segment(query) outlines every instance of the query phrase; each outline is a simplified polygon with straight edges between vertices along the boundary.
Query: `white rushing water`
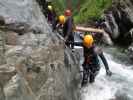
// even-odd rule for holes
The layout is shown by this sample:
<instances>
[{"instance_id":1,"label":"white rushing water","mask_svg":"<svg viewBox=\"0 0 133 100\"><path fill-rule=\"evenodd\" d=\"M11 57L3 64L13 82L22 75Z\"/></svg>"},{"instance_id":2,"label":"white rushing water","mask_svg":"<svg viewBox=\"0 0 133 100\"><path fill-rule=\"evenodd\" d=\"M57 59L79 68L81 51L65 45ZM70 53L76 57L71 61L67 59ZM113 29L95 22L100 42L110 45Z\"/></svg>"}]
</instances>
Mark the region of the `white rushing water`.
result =
<instances>
[{"instance_id":1,"label":"white rushing water","mask_svg":"<svg viewBox=\"0 0 133 100\"><path fill-rule=\"evenodd\" d=\"M133 66L128 66L123 63L120 62L118 58L117 60L119 61L116 61L112 55L113 54L105 53L104 54L108 62L109 66L110 69L113 73L111 77L107 76L106 77L106 72L104 66L101 61L101 67L100 71L95 80L95 83L91 84L88 83L87 86L83 87L81 90L82 100L133 100L133 68L132 70ZM82 54L83 56L82 52L83 52L81 48L82 47L74 47L80 52L81 56L81 65L83 61ZM75 41L81 41L77 34L75 37ZM116 54L118 51L116 52L115 50Z\"/></svg>"},{"instance_id":2,"label":"white rushing water","mask_svg":"<svg viewBox=\"0 0 133 100\"><path fill-rule=\"evenodd\" d=\"M133 70L129 69L132 68L123 64L121 64L113 60L113 58L110 54L106 54L104 53L106 56L107 60L109 64L110 69L113 73L114 74L110 77L106 76L106 73L103 65L102 64L101 69L97 77L96 78L95 83L91 84L87 83L89 84L81 90L82 96L83 99L81 100L116 100L115 98L116 96L120 98L119 100L133 100ZM124 99L121 99L122 97ZM121 95L121 98L120 97Z\"/></svg>"}]
</instances>

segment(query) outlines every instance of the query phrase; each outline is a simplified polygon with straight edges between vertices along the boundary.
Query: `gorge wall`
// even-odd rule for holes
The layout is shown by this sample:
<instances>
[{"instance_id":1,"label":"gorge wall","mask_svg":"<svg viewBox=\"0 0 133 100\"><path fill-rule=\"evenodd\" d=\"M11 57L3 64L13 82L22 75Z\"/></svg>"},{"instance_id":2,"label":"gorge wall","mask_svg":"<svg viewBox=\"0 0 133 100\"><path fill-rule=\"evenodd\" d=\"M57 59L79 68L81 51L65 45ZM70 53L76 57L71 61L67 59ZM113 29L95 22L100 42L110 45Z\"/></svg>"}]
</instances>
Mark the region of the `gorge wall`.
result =
<instances>
[{"instance_id":1,"label":"gorge wall","mask_svg":"<svg viewBox=\"0 0 133 100\"><path fill-rule=\"evenodd\" d=\"M1 60L5 60L0 64L0 100L80 100L79 85L80 81L79 64L79 58L76 53L72 53L69 49L64 46L63 42L57 34L58 33L53 33L39 7L39 6L35 0L0 0L0 14L1 18L0 23L1 36L0 47L2 57L0 57Z\"/></svg>"}]
</instances>

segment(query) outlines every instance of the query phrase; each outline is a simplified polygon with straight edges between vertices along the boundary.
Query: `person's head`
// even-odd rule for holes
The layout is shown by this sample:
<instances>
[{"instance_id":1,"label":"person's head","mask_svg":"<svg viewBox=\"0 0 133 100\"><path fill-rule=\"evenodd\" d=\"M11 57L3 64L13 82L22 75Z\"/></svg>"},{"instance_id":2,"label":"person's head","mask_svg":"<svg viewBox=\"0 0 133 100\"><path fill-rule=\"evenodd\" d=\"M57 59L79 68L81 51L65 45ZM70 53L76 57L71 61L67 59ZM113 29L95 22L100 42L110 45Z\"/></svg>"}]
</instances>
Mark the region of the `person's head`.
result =
<instances>
[{"instance_id":1,"label":"person's head","mask_svg":"<svg viewBox=\"0 0 133 100\"><path fill-rule=\"evenodd\" d=\"M66 20L64 15L60 15L59 18L59 22L60 24L64 24Z\"/></svg>"},{"instance_id":2,"label":"person's head","mask_svg":"<svg viewBox=\"0 0 133 100\"><path fill-rule=\"evenodd\" d=\"M92 47L92 46L94 42L93 36L91 35L85 35L83 39L83 45L88 48Z\"/></svg>"},{"instance_id":3,"label":"person's head","mask_svg":"<svg viewBox=\"0 0 133 100\"><path fill-rule=\"evenodd\" d=\"M48 5L48 10L52 11L53 9L54 8L50 5Z\"/></svg>"},{"instance_id":4,"label":"person's head","mask_svg":"<svg viewBox=\"0 0 133 100\"><path fill-rule=\"evenodd\" d=\"M67 17L72 16L72 14L71 10L67 9L67 11L66 9L64 15Z\"/></svg>"}]
</instances>

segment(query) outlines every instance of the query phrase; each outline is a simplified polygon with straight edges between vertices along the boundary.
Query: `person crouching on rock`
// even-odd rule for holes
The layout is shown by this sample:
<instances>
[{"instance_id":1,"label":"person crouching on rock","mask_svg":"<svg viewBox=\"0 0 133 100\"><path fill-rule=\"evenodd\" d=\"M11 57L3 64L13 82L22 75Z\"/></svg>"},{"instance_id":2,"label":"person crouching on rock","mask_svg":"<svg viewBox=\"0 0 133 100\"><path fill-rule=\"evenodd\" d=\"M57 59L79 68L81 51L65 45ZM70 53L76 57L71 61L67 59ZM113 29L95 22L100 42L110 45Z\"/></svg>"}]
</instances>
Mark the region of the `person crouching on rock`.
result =
<instances>
[{"instance_id":1,"label":"person crouching on rock","mask_svg":"<svg viewBox=\"0 0 133 100\"><path fill-rule=\"evenodd\" d=\"M66 19L64 15L60 15L56 20L54 24L53 25L53 31L55 31L56 30L59 34L63 36L62 31L64 24L66 20Z\"/></svg>"}]
</instances>

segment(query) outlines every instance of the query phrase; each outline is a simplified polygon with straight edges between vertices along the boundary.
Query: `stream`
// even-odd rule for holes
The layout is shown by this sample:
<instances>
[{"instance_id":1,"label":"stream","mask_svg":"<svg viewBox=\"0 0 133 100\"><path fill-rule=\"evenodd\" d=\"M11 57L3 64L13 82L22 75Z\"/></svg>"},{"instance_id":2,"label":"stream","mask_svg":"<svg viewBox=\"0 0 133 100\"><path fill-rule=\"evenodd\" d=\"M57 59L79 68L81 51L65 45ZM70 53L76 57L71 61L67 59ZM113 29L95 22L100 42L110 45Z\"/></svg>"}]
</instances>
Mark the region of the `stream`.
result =
<instances>
[{"instance_id":1,"label":"stream","mask_svg":"<svg viewBox=\"0 0 133 100\"><path fill-rule=\"evenodd\" d=\"M106 72L104 66L100 59L101 68L98 75L97 76L95 80L95 83L91 84L88 83L87 86L83 87L81 90L82 100L133 100L133 69L132 71L133 65L128 65L123 62L119 59L115 58L113 54L111 53L113 52L117 54L118 53L120 53L114 49L111 50L108 48L107 47L105 51L104 49L104 54L108 62L110 69L113 73L114 74L110 77L106 76ZM75 46L76 50L80 52L81 59L81 63L80 61L81 65L83 61L82 55L83 57L82 51L82 49L83 48ZM81 41L76 34L75 39L75 41ZM123 56L119 57L122 58Z\"/></svg>"}]
</instances>

